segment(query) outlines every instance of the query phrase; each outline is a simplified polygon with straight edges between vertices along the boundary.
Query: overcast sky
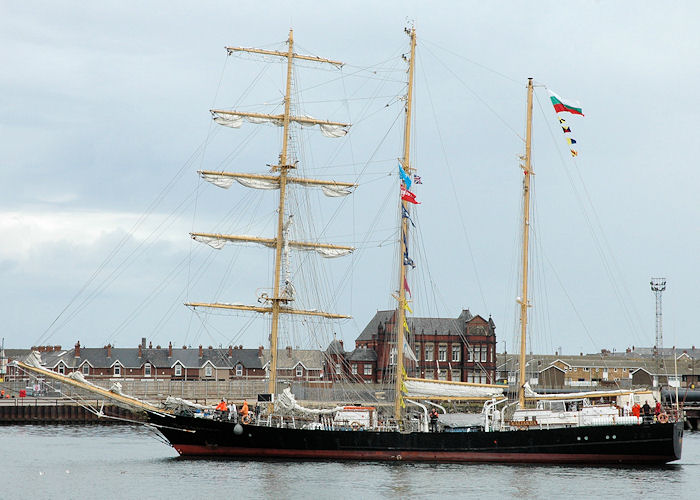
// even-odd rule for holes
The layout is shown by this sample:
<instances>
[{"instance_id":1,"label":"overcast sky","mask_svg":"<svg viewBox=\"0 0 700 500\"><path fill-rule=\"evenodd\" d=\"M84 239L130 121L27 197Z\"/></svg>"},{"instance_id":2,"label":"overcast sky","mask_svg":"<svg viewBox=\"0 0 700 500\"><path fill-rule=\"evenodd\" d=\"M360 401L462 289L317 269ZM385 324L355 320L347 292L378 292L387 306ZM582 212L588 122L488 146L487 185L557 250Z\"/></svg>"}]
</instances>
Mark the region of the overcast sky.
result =
<instances>
[{"instance_id":1,"label":"overcast sky","mask_svg":"<svg viewBox=\"0 0 700 500\"><path fill-rule=\"evenodd\" d=\"M2 173L0 208L3 335L6 347L20 348L36 344L137 346L143 336L160 345L265 344L268 324L245 315L206 317L182 306L184 300L253 303L259 290L270 287L270 250L250 248L214 250L190 242L189 231L229 230L264 235L267 216L274 216L274 193L251 193L240 185L224 191L198 180L197 168L264 173L279 153L279 131L246 123L239 131L213 126L207 110L213 107L272 112L281 100L283 67L250 57L226 57L226 44L283 50L289 29L293 27L297 51L346 62L344 70L307 64L297 70L302 113L354 124L347 139L329 139L304 130L298 156L311 176L359 182L351 201L315 200L312 205L327 241L357 245L359 250L346 262L313 264L329 278L299 274L294 279L310 278L331 297L320 305L354 317L330 329L350 346L377 309L391 309L395 280L396 159L401 153L401 100L408 40L402 28L413 19L418 33L413 162L424 183L413 190L422 203L413 214L419 228L410 242L417 269L410 273L415 315L456 317L463 307L496 321L500 350L515 351L517 324L519 211L527 77L535 78L533 165L536 173L531 338L534 351L574 353L654 345L655 301L649 286L651 276L668 278L663 307L665 347L700 344L695 313L698 295L700 245L696 130L700 5L692 1L458 2L204 2L30 2L0 2L0 162ZM580 156L571 158L544 86L581 103L586 117L566 116ZM302 346L306 324L296 323L282 342ZM310 346L326 342L314 333Z\"/></svg>"}]
</instances>

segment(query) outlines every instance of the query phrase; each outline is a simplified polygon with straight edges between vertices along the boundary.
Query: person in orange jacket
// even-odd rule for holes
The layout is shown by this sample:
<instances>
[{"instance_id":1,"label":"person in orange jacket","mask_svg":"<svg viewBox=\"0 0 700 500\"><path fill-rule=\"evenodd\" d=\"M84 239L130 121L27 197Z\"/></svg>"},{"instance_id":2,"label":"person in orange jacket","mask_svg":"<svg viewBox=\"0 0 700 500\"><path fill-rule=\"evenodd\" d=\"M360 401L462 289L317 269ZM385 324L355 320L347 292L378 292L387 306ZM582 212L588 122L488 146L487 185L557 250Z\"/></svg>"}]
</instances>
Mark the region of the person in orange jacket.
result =
<instances>
[{"instance_id":1,"label":"person in orange jacket","mask_svg":"<svg viewBox=\"0 0 700 500\"><path fill-rule=\"evenodd\" d=\"M632 408L632 415L636 417L639 417L641 408L639 404L640 403L635 403Z\"/></svg>"},{"instance_id":2,"label":"person in orange jacket","mask_svg":"<svg viewBox=\"0 0 700 500\"><path fill-rule=\"evenodd\" d=\"M224 399L222 399L215 409L218 411L227 412L228 412L228 408L226 403Z\"/></svg>"},{"instance_id":3,"label":"person in orange jacket","mask_svg":"<svg viewBox=\"0 0 700 500\"><path fill-rule=\"evenodd\" d=\"M245 399L242 405L241 412L241 413L243 417L244 417L248 416L249 410L248 405L246 400Z\"/></svg>"}]
</instances>

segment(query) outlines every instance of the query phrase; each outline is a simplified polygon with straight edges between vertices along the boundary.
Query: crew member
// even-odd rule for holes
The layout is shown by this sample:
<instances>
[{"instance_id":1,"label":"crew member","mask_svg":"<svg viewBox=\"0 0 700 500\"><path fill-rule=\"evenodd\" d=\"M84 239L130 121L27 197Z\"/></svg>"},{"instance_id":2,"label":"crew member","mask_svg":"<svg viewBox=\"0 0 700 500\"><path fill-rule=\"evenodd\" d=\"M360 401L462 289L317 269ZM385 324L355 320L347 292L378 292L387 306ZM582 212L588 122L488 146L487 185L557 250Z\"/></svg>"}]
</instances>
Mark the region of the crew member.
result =
<instances>
[{"instance_id":1,"label":"crew member","mask_svg":"<svg viewBox=\"0 0 700 500\"><path fill-rule=\"evenodd\" d=\"M225 412L229 411L226 403L224 399L222 399L215 409L215 410Z\"/></svg>"},{"instance_id":2,"label":"crew member","mask_svg":"<svg viewBox=\"0 0 700 500\"><path fill-rule=\"evenodd\" d=\"M432 408L429 414L430 420L430 432L437 432L438 425L438 413L436 409Z\"/></svg>"},{"instance_id":3,"label":"crew member","mask_svg":"<svg viewBox=\"0 0 700 500\"><path fill-rule=\"evenodd\" d=\"M638 418L639 418L641 409L639 403L635 403L632 407L632 415Z\"/></svg>"}]
</instances>

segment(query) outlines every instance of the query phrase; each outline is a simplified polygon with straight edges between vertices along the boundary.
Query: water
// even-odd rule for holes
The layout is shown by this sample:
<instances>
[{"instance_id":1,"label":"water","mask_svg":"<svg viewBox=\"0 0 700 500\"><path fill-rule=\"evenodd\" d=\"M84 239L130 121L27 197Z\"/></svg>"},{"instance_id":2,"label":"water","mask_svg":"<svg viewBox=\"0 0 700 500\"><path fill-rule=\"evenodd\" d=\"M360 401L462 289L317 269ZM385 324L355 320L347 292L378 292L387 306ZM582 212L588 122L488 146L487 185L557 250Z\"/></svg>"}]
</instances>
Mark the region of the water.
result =
<instances>
[{"instance_id":1,"label":"water","mask_svg":"<svg viewBox=\"0 0 700 500\"><path fill-rule=\"evenodd\" d=\"M0 499L19 498L45 499L97 497L101 498L178 499L201 498L292 498L311 499L439 497L470 498L697 498L700 490L700 432L685 432L682 461L663 467L602 467L471 464L424 464L335 462L227 461L179 458L174 450L156 439L152 432L143 427L118 426L0 426Z\"/></svg>"}]
</instances>

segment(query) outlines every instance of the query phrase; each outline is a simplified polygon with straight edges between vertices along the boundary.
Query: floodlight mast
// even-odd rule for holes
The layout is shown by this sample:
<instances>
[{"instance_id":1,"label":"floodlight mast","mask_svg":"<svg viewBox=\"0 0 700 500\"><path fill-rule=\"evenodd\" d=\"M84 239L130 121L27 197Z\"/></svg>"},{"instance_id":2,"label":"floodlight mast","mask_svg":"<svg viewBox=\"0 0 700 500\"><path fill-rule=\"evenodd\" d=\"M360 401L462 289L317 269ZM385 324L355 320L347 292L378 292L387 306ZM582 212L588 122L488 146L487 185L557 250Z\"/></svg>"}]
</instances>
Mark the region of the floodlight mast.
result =
<instances>
[{"instance_id":1,"label":"floodlight mast","mask_svg":"<svg viewBox=\"0 0 700 500\"><path fill-rule=\"evenodd\" d=\"M666 278L652 278L650 282L651 289L654 293L656 298L656 337L655 348L657 353L661 353L663 346L663 333L662 310L662 293L666 288Z\"/></svg>"}]
</instances>

